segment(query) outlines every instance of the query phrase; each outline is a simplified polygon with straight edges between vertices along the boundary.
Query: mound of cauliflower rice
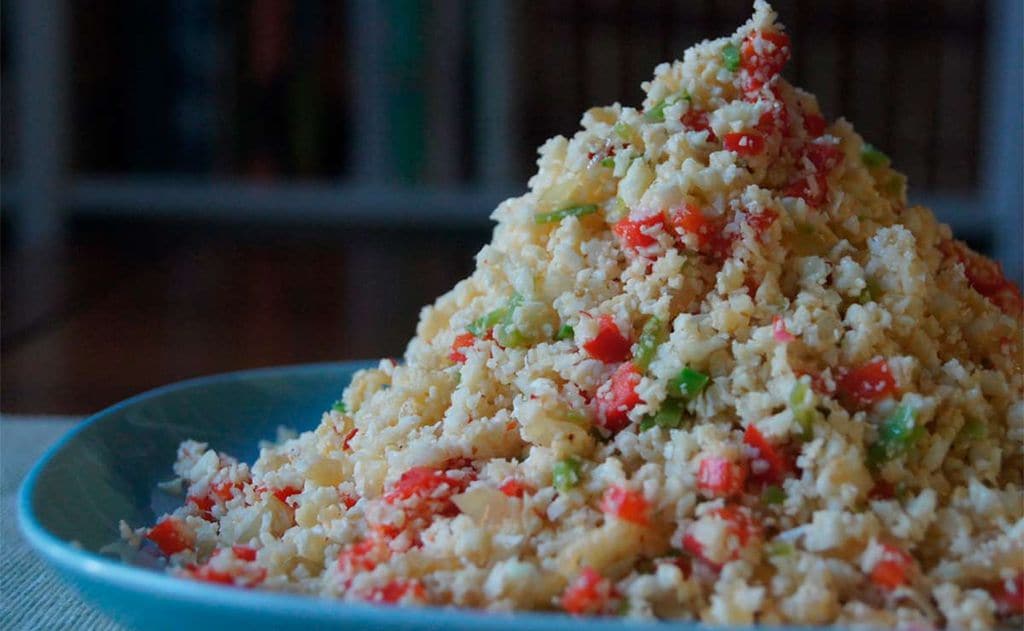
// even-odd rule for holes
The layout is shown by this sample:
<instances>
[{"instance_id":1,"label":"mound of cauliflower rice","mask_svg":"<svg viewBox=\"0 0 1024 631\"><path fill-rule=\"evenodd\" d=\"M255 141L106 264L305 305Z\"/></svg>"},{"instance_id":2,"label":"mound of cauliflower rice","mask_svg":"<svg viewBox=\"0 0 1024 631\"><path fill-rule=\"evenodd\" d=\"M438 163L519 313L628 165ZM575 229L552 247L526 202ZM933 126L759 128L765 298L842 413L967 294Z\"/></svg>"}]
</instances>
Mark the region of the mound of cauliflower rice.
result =
<instances>
[{"instance_id":1,"label":"mound of cauliflower rice","mask_svg":"<svg viewBox=\"0 0 1024 631\"><path fill-rule=\"evenodd\" d=\"M826 122L815 99L779 76L790 55L790 40L767 3L757 1L753 17L732 36L697 44L679 61L658 65L640 108L615 105L587 110L579 133L545 142L528 193L498 206L493 241L478 253L476 271L424 310L403 361L359 372L317 429L265 447L251 466L195 442L182 443L174 470L187 501L150 528L121 528L126 539L165 555L169 573L202 581L381 603L695 620L718 624L828 624L912 628L984 628L1019 624L1024 605L1024 429L1021 294L994 263L970 250L925 208L907 205L904 178L844 120Z\"/></svg>"}]
</instances>

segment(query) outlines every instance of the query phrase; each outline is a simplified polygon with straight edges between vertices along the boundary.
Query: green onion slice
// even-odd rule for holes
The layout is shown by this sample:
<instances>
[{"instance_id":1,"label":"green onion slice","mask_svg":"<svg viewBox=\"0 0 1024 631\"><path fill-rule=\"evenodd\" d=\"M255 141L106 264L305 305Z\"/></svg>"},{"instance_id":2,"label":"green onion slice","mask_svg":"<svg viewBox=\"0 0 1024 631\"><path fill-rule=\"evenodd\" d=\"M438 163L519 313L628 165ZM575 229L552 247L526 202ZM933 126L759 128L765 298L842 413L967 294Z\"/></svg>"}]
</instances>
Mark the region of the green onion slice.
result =
<instances>
[{"instance_id":1,"label":"green onion slice","mask_svg":"<svg viewBox=\"0 0 1024 631\"><path fill-rule=\"evenodd\" d=\"M644 112L644 118L647 123L658 123L666 121L664 113L665 108L677 102L682 99L688 101L693 100L688 93L682 92L667 97L659 102L649 110Z\"/></svg>"},{"instance_id":2,"label":"green onion slice","mask_svg":"<svg viewBox=\"0 0 1024 631\"><path fill-rule=\"evenodd\" d=\"M540 225L559 222L564 219L570 216L580 217L591 214L596 212L599 207L595 204L585 204L566 207L553 211L542 213L535 215L535 223Z\"/></svg>"},{"instance_id":3,"label":"green onion slice","mask_svg":"<svg viewBox=\"0 0 1024 631\"><path fill-rule=\"evenodd\" d=\"M776 505L784 503L786 498L786 495L783 489L778 486L771 485L765 488L762 494L762 500L765 504Z\"/></svg>"},{"instance_id":4,"label":"green onion slice","mask_svg":"<svg viewBox=\"0 0 1024 631\"><path fill-rule=\"evenodd\" d=\"M738 47L731 43L723 47L721 54L722 61L724 65L730 72L734 72L739 69L740 63L740 52Z\"/></svg>"},{"instance_id":5,"label":"green onion slice","mask_svg":"<svg viewBox=\"0 0 1024 631\"><path fill-rule=\"evenodd\" d=\"M706 387L710 380L709 376L705 374L685 366L678 375L669 381L668 385L668 389L670 393L688 400L691 400L700 394Z\"/></svg>"},{"instance_id":6,"label":"green onion slice","mask_svg":"<svg viewBox=\"0 0 1024 631\"><path fill-rule=\"evenodd\" d=\"M653 359L657 351L657 349L663 342L667 332L663 322L658 318L652 316L645 324L639 337L638 342L638 349L634 358L634 363L640 370L645 370Z\"/></svg>"},{"instance_id":7,"label":"green onion slice","mask_svg":"<svg viewBox=\"0 0 1024 631\"><path fill-rule=\"evenodd\" d=\"M869 143L865 143L862 148L861 157L863 163L870 168L874 168L888 165L890 161L889 157Z\"/></svg>"},{"instance_id":8,"label":"green onion slice","mask_svg":"<svg viewBox=\"0 0 1024 631\"><path fill-rule=\"evenodd\" d=\"M556 489L562 492L567 491L577 486L581 480L581 466L579 461L571 457L559 461L554 464L552 469L553 483Z\"/></svg>"},{"instance_id":9,"label":"green onion slice","mask_svg":"<svg viewBox=\"0 0 1024 631\"><path fill-rule=\"evenodd\" d=\"M916 419L917 411L908 405L900 405L892 413L880 426L878 432L878 439L869 447L868 456L868 463L873 469L884 462L891 460L904 454L917 442L924 433L924 428L916 425Z\"/></svg>"}]
</instances>

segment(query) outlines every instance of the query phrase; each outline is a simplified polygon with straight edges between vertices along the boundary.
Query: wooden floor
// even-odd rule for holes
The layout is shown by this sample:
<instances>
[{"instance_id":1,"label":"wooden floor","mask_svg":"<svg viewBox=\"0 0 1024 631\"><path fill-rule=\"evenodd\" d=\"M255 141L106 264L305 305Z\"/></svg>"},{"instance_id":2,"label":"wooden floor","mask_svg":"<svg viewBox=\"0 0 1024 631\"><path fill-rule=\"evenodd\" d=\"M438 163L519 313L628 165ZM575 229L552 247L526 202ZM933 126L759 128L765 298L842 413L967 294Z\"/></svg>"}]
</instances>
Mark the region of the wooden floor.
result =
<instances>
[{"instance_id":1,"label":"wooden floor","mask_svg":"<svg viewBox=\"0 0 1024 631\"><path fill-rule=\"evenodd\" d=\"M472 270L473 256L488 238L486 231L461 232L225 226L211 227L152 224L118 225L96 223L76 226L65 245L25 251L5 249L2 268L2 322L0 326L0 410L9 413L87 414L138 392L176 380L209 373L280 364L400 355L412 334L419 310Z\"/></svg>"}]
</instances>

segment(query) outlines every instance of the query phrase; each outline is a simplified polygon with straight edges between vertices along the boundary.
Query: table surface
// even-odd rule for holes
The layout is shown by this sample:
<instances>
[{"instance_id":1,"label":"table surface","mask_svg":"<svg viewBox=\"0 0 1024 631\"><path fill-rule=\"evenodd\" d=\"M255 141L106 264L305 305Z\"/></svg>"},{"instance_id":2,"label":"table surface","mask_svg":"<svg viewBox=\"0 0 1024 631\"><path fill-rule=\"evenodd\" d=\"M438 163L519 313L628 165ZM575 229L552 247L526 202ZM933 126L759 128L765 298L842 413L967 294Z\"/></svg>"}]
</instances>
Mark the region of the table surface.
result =
<instances>
[{"instance_id":1,"label":"table surface","mask_svg":"<svg viewBox=\"0 0 1024 631\"><path fill-rule=\"evenodd\" d=\"M419 311L473 270L473 256L488 239L487 230L465 231L286 227L282 228L128 225L122 224L76 228L65 243L12 252L2 249L3 325L0 329L0 410L9 414L90 414L139 392L190 377L255 367L400 355L413 334Z\"/></svg>"},{"instance_id":2,"label":"table surface","mask_svg":"<svg viewBox=\"0 0 1024 631\"><path fill-rule=\"evenodd\" d=\"M0 514L0 576L0 628L11 631L46 629L83 629L105 631L123 628L87 604L35 555L18 531L16 506L19 487L26 473L47 448L74 426L78 419L66 417L26 417L5 415L0 418L0 459L2 463L2 510Z\"/></svg>"}]
</instances>

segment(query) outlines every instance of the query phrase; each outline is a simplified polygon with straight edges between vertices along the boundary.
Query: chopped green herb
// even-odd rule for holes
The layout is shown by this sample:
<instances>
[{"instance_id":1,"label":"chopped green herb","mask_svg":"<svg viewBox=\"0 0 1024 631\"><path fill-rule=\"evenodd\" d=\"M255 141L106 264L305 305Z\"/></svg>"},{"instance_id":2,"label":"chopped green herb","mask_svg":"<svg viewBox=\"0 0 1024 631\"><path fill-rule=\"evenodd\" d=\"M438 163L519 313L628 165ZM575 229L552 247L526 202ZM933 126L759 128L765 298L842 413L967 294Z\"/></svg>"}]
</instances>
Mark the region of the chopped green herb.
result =
<instances>
[{"instance_id":1,"label":"chopped green herb","mask_svg":"<svg viewBox=\"0 0 1024 631\"><path fill-rule=\"evenodd\" d=\"M805 441L813 440L814 434L813 427L817 419L818 415L813 405L813 399L810 387L805 382L797 382L791 391L790 396L790 405L792 409L794 419L801 428L800 438Z\"/></svg>"},{"instance_id":2,"label":"chopped green herb","mask_svg":"<svg viewBox=\"0 0 1024 631\"><path fill-rule=\"evenodd\" d=\"M565 492L577 486L581 480L580 462L574 458L570 457L559 461L555 463L552 469L553 483L556 489L561 492Z\"/></svg>"},{"instance_id":3,"label":"chopped green herb","mask_svg":"<svg viewBox=\"0 0 1024 631\"><path fill-rule=\"evenodd\" d=\"M776 505L784 503L786 498L786 494L780 487L772 485L765 488L762 494L762 500L765 504Z\"/></svg>"},{"instance_id":4,"label":"chopped green herb","mask_svg":"<svg viewBox=\"0 0 1024 631\"><path fill-rule=\"evenodd\" d=\"M335 412L342 413L347 413L347 407L343 400L340 399L332 404L331 410Z\"/></svg>"},{"instance_id":5,"label":"chopped green herb","mask_svg":"<svg viewBox=\"0 0 1024 631\"><path fill-rule=\"evenodd\" d=\"M655 426L661 427L667 429L674 429L678 428L682 425L684 410L683 402L677 399L667 399L663 403L658 412L652 415L646 415L641 421L639 430L644 431Z\"/></svg>"},{"instance_id":6,"label":"chopped green herb","mask_svg":"<svg viewBox=\"0 0 1024 631\"><path fill-rule=\"evenodd\" d=\"M803 407L794 409L794 417L801 429L800 439L806 442L814 439L814 425L818 418L817 410L810 406Z\"/></svg>"},{"instance_id":7,"label":"chopped green herb","mask_svg":"<svg viewBox=\"0 0 1024 631\"><path fill-rule=\"evenodd\" d=\"M485 337L488 331L493 329L495 338L502 346L509 347L521 346L528 342L527 338L513 325L513 319L516 309L522 305L523 297L517 293L512 295L505 305L475 320L467 327L470 333L478 337Z\"/></svg>"},{"instance_id":8,"label":"chopped green herb","mask_svg":"<svg viewBox=\"0 0 1024 631\"><path fill-rule=\"evenodd\" d=\"M467 327L469 332L478 338L486 336L487 332L502 321L506 315L507 309L502 307L476 319Z\"/></svg>"},{"instance_id":9,"label":"chopped green herb","mask_svg":"<svg viewBox=\"0 0 1024 631\"><path fill-rule=\"evenodd\" d=\"M646 122L653 123L664 122L665 119L664 114L664 109L668 103L667 104L667 99L663 99L651 109L644 112L644 118Z\"/></svg>"},{"instance_id":10,"label":"chopped green herb","mask_svg":"<svg viewBox=\"0 0 1024 631\"><path fill-rule=\"evenodd\" d=\"M567 217L572 216L579 217L591 214L596 212L599 207L595 204L586 204L582 205L571 206L549 212L541 213L535 215L535 223L540 224L554 223L559 222Z\"/></svg>"},{"instance_id":11,"label":"chopped green herb","mask_svg":"<svg viewBox=\"0 0 1024 631\"><path fill-rule=\"evenodd\" d=\"M887 166L890 162L889 157L869 143L865 143L862 148L861 157L863 163L870 168L874 168L882 166Z\"/></svg>"},{"instance_id":12,"label":"chopped green herb","mask_svg":"<svg viewBox=\"0 0 1024 631\"><path fill-rule=\"evenodd\" d=\"M610 156L601 160L600 163L601 167L614 168L615 166L615 158Z\"/></svg>"},{"instance_id":13,"label":"chopped green herb","mask_svg":"<svg viewBox=\"0 0 1024 631\"><path fill-rule=\"evenodd\" d=\"M866 286L864 290L862 290L858 298L859 304L865 304L876 301L881 295L881 289L878 283L874 278L868 277L865 281Z\"/></svg>"},{"instance_id":14,"label":"chopped green herb","mask_svg":"<svg viewBox=\"0 0 1024 631\"><path fill-rule=\"evenodd\" d=\"M645 111L644 116L645 121L652 123L665 122L664 112L665 108L677 102L681 99L691 101L691 96L684 92L673 95L662 100L649 110Z\"/></svg>"},{"instance_id":15,"label":"chopped green herb","mask_svg":"<svg viewBox=\"0 0 1024 631\"><path fill-rule=\"evenodd\" d=\"M494 335L497 342L503 346L509 348L520 347L526 345L529 341L526 335L517 328L514 323L514 319L515 311L523 304L523 297L516 292L509 300L503 308L504 312L502 319L494 328Z\"/></svg>"},{"instance_id":16,"label":"chopped green herb","mask_svg":"<svg viewBox=\"0 0 1024 631\"><path fill-rule=\"evenodd\" d=\"M868 464L873 468L884 462L891 460L902 455L915 444L924 433L924 428L915 425L916 417L916 410L906 405L900 405L893 412L879 427L877 441L869 447L868 456Z\"/></svg>"},{"instance_id":17,"label":"chopped green herb","mask_svg":"<svg viewBox=\"0 0 1024 631\"><path fill-rule=\"evenodd\" d=\"M730 43L723 47L721 54L722 61L726 68L731 72L735 72L740 67L740 53L739 48L735 45Z\"/></svg>"},{"instance_id":18,"label":"chopped green herb","mask_svg":"<svg viewBox=\"0 0 1024 631\"><path fill-rule=\"evenodd\" d=\"M685 366L677 376L671 379L668 384L668 389L670 393L688 400L691 400L700 394L706 387L710 380L709 376L705 374Z\"/></svg>"},{"instance_id":19,"label":"chopped green herb","mask_svg":"<svg viewBox=\"0 0 1024 631\"><path fill-rule=\"evenodd\" d=\"M633 363L641 370L645 370L653 359L659 346L663 343L666 333L666 328L660 319L652 316L645 324L639 337L638 342L638 349L635 355Z\"/></svg>"},{"instance_id":20,"label":"chopped green herb","mask_svg":"<svg viewBox=\"0 0 1024 631\"><path fill-rule=\"evenodd\" d=\"M959 433L959 436L971 441L980 440L986 437L987 431L986 425L982 421L975 419L970 419L965 424Z\"/></svg>"},{"instance_id":21,"label":"chopped green herb","mask_svg":"<svg viewBox=\"0 0 1024 631\"><path fill-rule=\"evenodd\" d=\"M562 324L558 330L556 334L556 340L560 341L565 340L569 340L574 338L574 330L572 326L568 324Z\"/></svg>"},{"instance_id":22,"label":"chopped green herb","mask_svg":"<svg viewBox=\"0 0 1024 631\"><path fill-rule=\"evenodd\" d=\"M803 382L797 382L791 391L789 402L792 407L797 407L804 406L807 402L806 400L810 390L809 386Z\"/></svg>"},{"instance_id":23,"label":"chopped green herb","mask_svg":"<svg viewBox=\"0 0 1024 631\"><path fill-rule=\"evenodd\" d=\"M632 137L635 131L633 127L630 125L620 121L613 128L615 134L621 139L628 142Z\"/></svg>"},{"instance_id":24,"label":"chopped green herb","mask_svg":"<svg viewBox=\"0 0 1024 631\"><path fill-rule=\"evenodd\" d=\"M766 548L766 552L768 556L788 556L794 553L795 549L792 544L784 541L772 541Z\"/></svg>"}]
</instances>

